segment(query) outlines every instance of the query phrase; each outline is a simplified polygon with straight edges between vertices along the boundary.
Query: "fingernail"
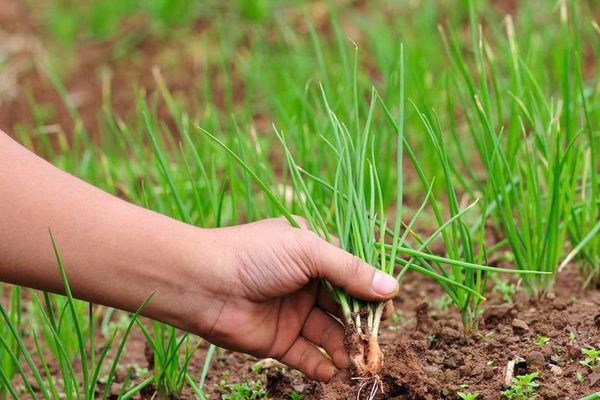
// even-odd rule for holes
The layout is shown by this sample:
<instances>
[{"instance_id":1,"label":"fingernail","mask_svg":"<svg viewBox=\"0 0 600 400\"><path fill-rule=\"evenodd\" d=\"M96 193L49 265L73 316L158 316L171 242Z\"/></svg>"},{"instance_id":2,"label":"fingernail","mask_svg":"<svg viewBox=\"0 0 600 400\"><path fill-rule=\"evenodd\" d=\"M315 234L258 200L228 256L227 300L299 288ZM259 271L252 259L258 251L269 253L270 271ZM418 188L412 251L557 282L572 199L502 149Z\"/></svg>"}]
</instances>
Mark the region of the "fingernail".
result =
<instances>
[{"instance_id":1,"label":"fingernail","mask_svg":"<svg viewBox=\"0 0 600 400\"><path fill-rule=\"evenodd\" d=\"M398 284L395 278L387 274L380 271L377 271L374 275L371 285L372 289L378 294L383 297L390 297L394 295L398 289Z\"/></svg>"}]
</instances>

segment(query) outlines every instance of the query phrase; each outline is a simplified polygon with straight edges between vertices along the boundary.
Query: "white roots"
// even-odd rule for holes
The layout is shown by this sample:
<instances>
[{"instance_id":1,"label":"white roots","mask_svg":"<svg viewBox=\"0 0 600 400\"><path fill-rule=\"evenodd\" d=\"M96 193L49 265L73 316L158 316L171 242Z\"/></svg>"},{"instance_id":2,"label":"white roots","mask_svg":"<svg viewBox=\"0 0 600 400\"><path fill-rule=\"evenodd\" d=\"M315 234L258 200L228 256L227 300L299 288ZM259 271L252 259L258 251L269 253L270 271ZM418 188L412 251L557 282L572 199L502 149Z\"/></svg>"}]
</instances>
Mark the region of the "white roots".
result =
<instances>
[{"instance_id":1,"label":"white roots","mask_svg":"<svg viewBox=\"0 0 600 400\"><path fill-rule=\"evenodd\" d=\"M373 400L378 393L384 393L383 384L381 378L377 375L371 375L373 376L359 377L355 377L351 379L355 380L359 382L359 389L357 395L357 400L361 400L361 394L365 388L371 387L368 395L367 400Z\"/></svg>"}]
</instances>

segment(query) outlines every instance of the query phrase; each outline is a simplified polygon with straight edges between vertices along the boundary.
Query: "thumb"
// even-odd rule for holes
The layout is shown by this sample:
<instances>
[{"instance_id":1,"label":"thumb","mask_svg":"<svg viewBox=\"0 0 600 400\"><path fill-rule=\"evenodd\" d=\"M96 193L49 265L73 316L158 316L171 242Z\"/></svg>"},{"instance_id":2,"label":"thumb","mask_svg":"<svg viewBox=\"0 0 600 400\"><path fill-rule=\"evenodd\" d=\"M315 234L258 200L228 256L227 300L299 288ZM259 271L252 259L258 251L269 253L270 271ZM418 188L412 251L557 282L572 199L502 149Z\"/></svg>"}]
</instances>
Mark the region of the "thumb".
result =
<instances>
[{"instance_id":1,"label":"thumb","mask_svg":"<svg viewBox=\"0 0 600 400\"><path fill-rule=\"evenodd\" d=\"M367 263L343 250L323 240L319 240L319 244L315 248L313 252L313 266L312 271L315 277L322 278L328 281L334 286L344 289L349 294L360 299L370 301L382 301L394 297L398 290L398 284L395 278L375 268Z\"/></svg>"}]
</instances>

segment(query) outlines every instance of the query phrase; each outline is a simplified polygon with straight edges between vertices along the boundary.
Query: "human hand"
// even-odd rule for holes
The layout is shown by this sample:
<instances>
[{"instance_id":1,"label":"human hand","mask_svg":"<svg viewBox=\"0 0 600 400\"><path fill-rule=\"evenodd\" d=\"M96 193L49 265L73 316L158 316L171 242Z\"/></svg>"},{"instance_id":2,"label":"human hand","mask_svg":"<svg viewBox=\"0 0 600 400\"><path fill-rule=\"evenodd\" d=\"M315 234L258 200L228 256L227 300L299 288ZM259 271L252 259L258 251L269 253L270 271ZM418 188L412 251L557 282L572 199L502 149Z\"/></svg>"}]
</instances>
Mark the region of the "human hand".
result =
<instances>
[{"instance_id":1,"label":"human hand","mask_svg":"<svg viewBox=\"0 0 600 400\"><path fill-rule=\"evenodd\" d=\"M201 320L195 330L209 341L226 348L251 354L258 357L272 357L319 380L329 380L335 372L335 367L344 368L349 365L349 359L344 347L344 327L331 315L339 315L338 305L320 284L319 278L323 278L357 298L373 301L385 301L393 297L399 289L396 280L337 247L328 243L306 228L306 223L299 219L302 229L294 228L284 218L265 220L245 225L209 230L219 255L208 274L204 271L204 291L210 303L201 310ZM326 357L316 346L322 347L331 358ZM390 302L386 308L388 316L392 309Z\"/></svg>"}]
</instances>

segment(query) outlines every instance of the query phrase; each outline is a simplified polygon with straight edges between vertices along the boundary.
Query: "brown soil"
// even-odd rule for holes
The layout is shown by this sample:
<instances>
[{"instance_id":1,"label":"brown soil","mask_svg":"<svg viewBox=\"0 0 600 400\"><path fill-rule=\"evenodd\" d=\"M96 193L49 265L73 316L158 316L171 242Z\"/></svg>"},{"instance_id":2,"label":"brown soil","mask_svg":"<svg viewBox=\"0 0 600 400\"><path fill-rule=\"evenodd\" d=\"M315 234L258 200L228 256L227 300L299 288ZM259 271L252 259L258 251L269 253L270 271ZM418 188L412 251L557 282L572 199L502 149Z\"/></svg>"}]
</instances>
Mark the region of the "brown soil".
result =
<instances>
[{"instance_id":1,"label":"brown soil","mask_svg":"<svg viewBox=\"0 0 600 400\"><path fill-rule=\"evenodd\" d=\"M483 400L502 400L501 391L506 389L506 368L509 361L516 360L514 376L536 371L540 372L536 399L546 400L576 400L583 396L600 391L600 376L598 370L594 372L578 363L584 359L580 350L587 347L600 348L600 291L580 292L576 273L566 272L559 276L555 293L540 301L530 303L523 294L515 296L514 305L505 303L495 294L484 307L479 332L466 337L462 334L459 315L453 310L440 309L435 300L443 296L437 285L418 275L407 275L400 295L395 304L395 317L383 323L380 341L385 357L385 363L381 373L384 391L375 398L379 400L387 399L410 400L458 399L456 392L478 392ZM272 360L260 361L263 368L256 368L257 359L242 354L219 350L210 369L205 387L207 399L220 399L227 384L258 381L267 388L271 399L288 399L292 391L302 394L304 400L356 400L359 386L348 371L340 371L330 383L323 384L312 381ZM143 357L143 336L135 335L128 343L123 364L134 363L143 367L150 367ZM191 376L199 377L205 351L202 347L191 364ZM544 345L535 344L535 340L539 335L551 339ZM193 399L193 395L187 388L177 399ZM152 399L151 389L137 398ZM363 389L360 399L366 399L367 389ZM583 382L578 382L576 373L582 374ZM433 300L431 304L424 303L426 299ZM113 390L119 390L118 381Z\"/></svg>"},{"instance_id":2,"label":"brown soil","mask_svg":"<svg viewBox=\"0 0 600 400\"><path fill-rule=\"evenodd\" d=\"M506 367L510 360L523 359L516 363L514 376L538 371L540 387L536 392L541 400L575 399L600 390L600 375L579 364L582 359L581 348L590 347L600 348L600 325L597 320L600 310L600 291L580 292L574 273L566 273L559 277L555 293L538 302L530 302L518 295L513 306L494 298L485 306L480 332L466 337L462 334L458 315L453 311L430 310L427 314L423 312L424 307L420 301L440 292L435 286L419 277L408 278L411 282L405 286L400 299L396 303L396 309L401 315L410 316L417 310L421 318L409 318L397 323L387 321L381 337L382 348L385 354L385 363L382 373L385 393L376 399L457 399L457 391L480 393L479 399L503 399L500 392L505 389ZM357 399L357 385L346 372L340 372L331 383L319 385L314 393L304 393L304 399ZM283 373L281 383L268 381L274 395L291 389ZM535 340L539 335L550 339L546 345L536 345ZM576 372L583 374L584 382L577 382ZM425 314L431 321L421 321ZM575 339L571 341L570 332L574 334Z\"/></svg>"}]
</instances>

